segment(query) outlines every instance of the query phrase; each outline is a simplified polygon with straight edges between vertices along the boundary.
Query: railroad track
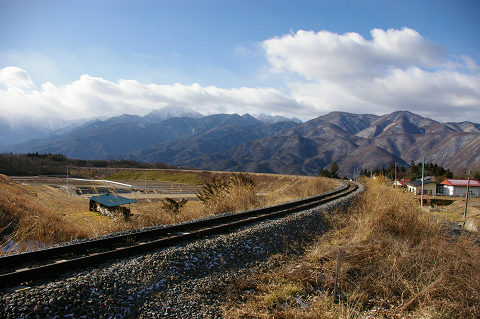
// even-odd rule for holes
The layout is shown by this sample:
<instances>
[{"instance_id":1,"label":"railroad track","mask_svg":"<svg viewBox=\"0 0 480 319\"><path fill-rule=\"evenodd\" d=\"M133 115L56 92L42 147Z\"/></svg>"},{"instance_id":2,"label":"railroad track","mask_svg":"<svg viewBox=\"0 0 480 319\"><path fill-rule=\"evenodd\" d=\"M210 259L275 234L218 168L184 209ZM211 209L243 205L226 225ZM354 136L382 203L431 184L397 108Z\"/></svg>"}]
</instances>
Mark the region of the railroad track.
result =
<instances>
[{"instance_id":1,"label":"railroad track","mask_svg":"<svg viewBox=\"0 0 480 319\"><path fill-rule=\"evenodd\" d=\"M224 233L245 225L264 220L278 218L296 212L309 209L345 196L355 191L358 187L352 183L347 183L334 190L315 196L274 206L200 220L150 229L111 237L91 240L38 250L0 257L0 287L4 288L43 279L55 277L65 272L102 263L106 261L131 256L161 248L172 246L181 242L195 239L215 234Z\"/></svg>"}]
</instances>

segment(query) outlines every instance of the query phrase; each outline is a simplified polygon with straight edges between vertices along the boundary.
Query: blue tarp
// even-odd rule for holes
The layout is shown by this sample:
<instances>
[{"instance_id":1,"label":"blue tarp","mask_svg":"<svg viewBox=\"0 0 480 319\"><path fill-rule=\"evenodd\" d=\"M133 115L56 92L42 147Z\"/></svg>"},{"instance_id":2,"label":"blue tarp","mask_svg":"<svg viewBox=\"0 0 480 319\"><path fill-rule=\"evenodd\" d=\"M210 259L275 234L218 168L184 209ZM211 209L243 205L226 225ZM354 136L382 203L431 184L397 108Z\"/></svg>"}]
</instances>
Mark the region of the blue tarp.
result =
<instances>
[{"instance_id":1,"label":"blue tarp","mask_svg":"<svg viewBox=\"0 0 480 319\"><path fill-rule=\"evenodd\" d=\"M136 202L136 200L130 199L120 196L109 193L104 195L94 196L89 199L92 201L97 202L107 207L114 207L127 204L134 203Z\"/></svg>"}]
</instances>

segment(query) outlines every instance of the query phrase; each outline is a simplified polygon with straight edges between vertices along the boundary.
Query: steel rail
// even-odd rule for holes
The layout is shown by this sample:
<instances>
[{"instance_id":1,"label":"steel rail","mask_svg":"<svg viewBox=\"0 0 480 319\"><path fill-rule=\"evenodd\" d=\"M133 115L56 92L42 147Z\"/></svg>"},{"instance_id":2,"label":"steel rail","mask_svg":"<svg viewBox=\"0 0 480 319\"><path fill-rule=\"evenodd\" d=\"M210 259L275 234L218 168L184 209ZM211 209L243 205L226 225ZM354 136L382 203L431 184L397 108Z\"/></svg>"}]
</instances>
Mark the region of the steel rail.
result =
<instances>
[{"instance_id":1,"label":"steel rail","mask_svg":"<svg viewBox=\"0 0 480 319\"><path fill-rule=\"evenodd\" d=\"M351 183L347 183L337 189L307 198L278 205L232 214L145 230L111 237L92 240L0 257L0 269L6 270L0 276L0 287L7 287L26 282L48 278L77 268L99 264L113 259L131 256L161 248L172 246L181 242L220 233L224 233L232 229L266 219L278 218L296 212L309 209L347 195L356 190L358 185ZM44 265L37 265L43 261Z\"/></svg>"}]
</instances>

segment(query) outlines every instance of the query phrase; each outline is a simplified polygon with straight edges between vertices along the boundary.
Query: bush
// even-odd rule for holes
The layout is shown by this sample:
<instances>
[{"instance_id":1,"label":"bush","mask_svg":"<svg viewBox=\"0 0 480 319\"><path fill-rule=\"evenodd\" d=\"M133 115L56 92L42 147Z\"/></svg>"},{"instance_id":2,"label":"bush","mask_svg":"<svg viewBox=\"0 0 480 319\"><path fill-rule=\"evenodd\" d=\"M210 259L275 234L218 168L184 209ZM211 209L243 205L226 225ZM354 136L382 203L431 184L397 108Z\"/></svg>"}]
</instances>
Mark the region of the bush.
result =
<instances>
[{"instance_id":1,"label":"bush","mask_svg":"<svg viewBox=\"0 0 480 319\"><path fill-rule=\"evenodd\" d=\"M170 198L167 197L161 201L162 208L173 215L175 222L177 217L179 213L181 208L187 203L187 199L183 199L177 200Z\"/></svg>"}]
</instances>

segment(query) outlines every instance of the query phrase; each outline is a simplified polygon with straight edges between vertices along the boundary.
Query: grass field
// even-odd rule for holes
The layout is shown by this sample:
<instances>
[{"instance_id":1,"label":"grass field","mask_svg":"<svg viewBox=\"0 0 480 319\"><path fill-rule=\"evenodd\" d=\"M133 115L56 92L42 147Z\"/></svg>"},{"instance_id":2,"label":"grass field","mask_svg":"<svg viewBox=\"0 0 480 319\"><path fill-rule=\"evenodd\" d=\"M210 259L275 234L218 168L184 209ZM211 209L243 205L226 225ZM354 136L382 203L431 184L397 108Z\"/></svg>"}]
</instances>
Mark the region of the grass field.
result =
<instances>
[{"instance_id":1,"label":"grass field","mask_svg":"<svg viewBox=\"0 0 480 319\"><path fill-rule=\"evenodd\" d=\"M125 170L106 176L106 179L111 180L149 180L164 181L187 184L196 185L200 185L204 182L196 174L188 172L165 171L155 170L136 171L130 170Z\"/></svg>"},{"instance_id":2,"label":"grass field","mask_svg":"<svg viewBox=\"0 0 480 319\"><path fill-rule=\"evenodd\" d=\"M447 206L443 207L439 207L429 208L431 214L443 219L455 222L464 222L465 220L464 216L465 208L465 198L455 198L456 200L451 204ZM467 218L474 217L480 217L480 198L469 198L467 213Z\"/></svg>"}]
</instances>

